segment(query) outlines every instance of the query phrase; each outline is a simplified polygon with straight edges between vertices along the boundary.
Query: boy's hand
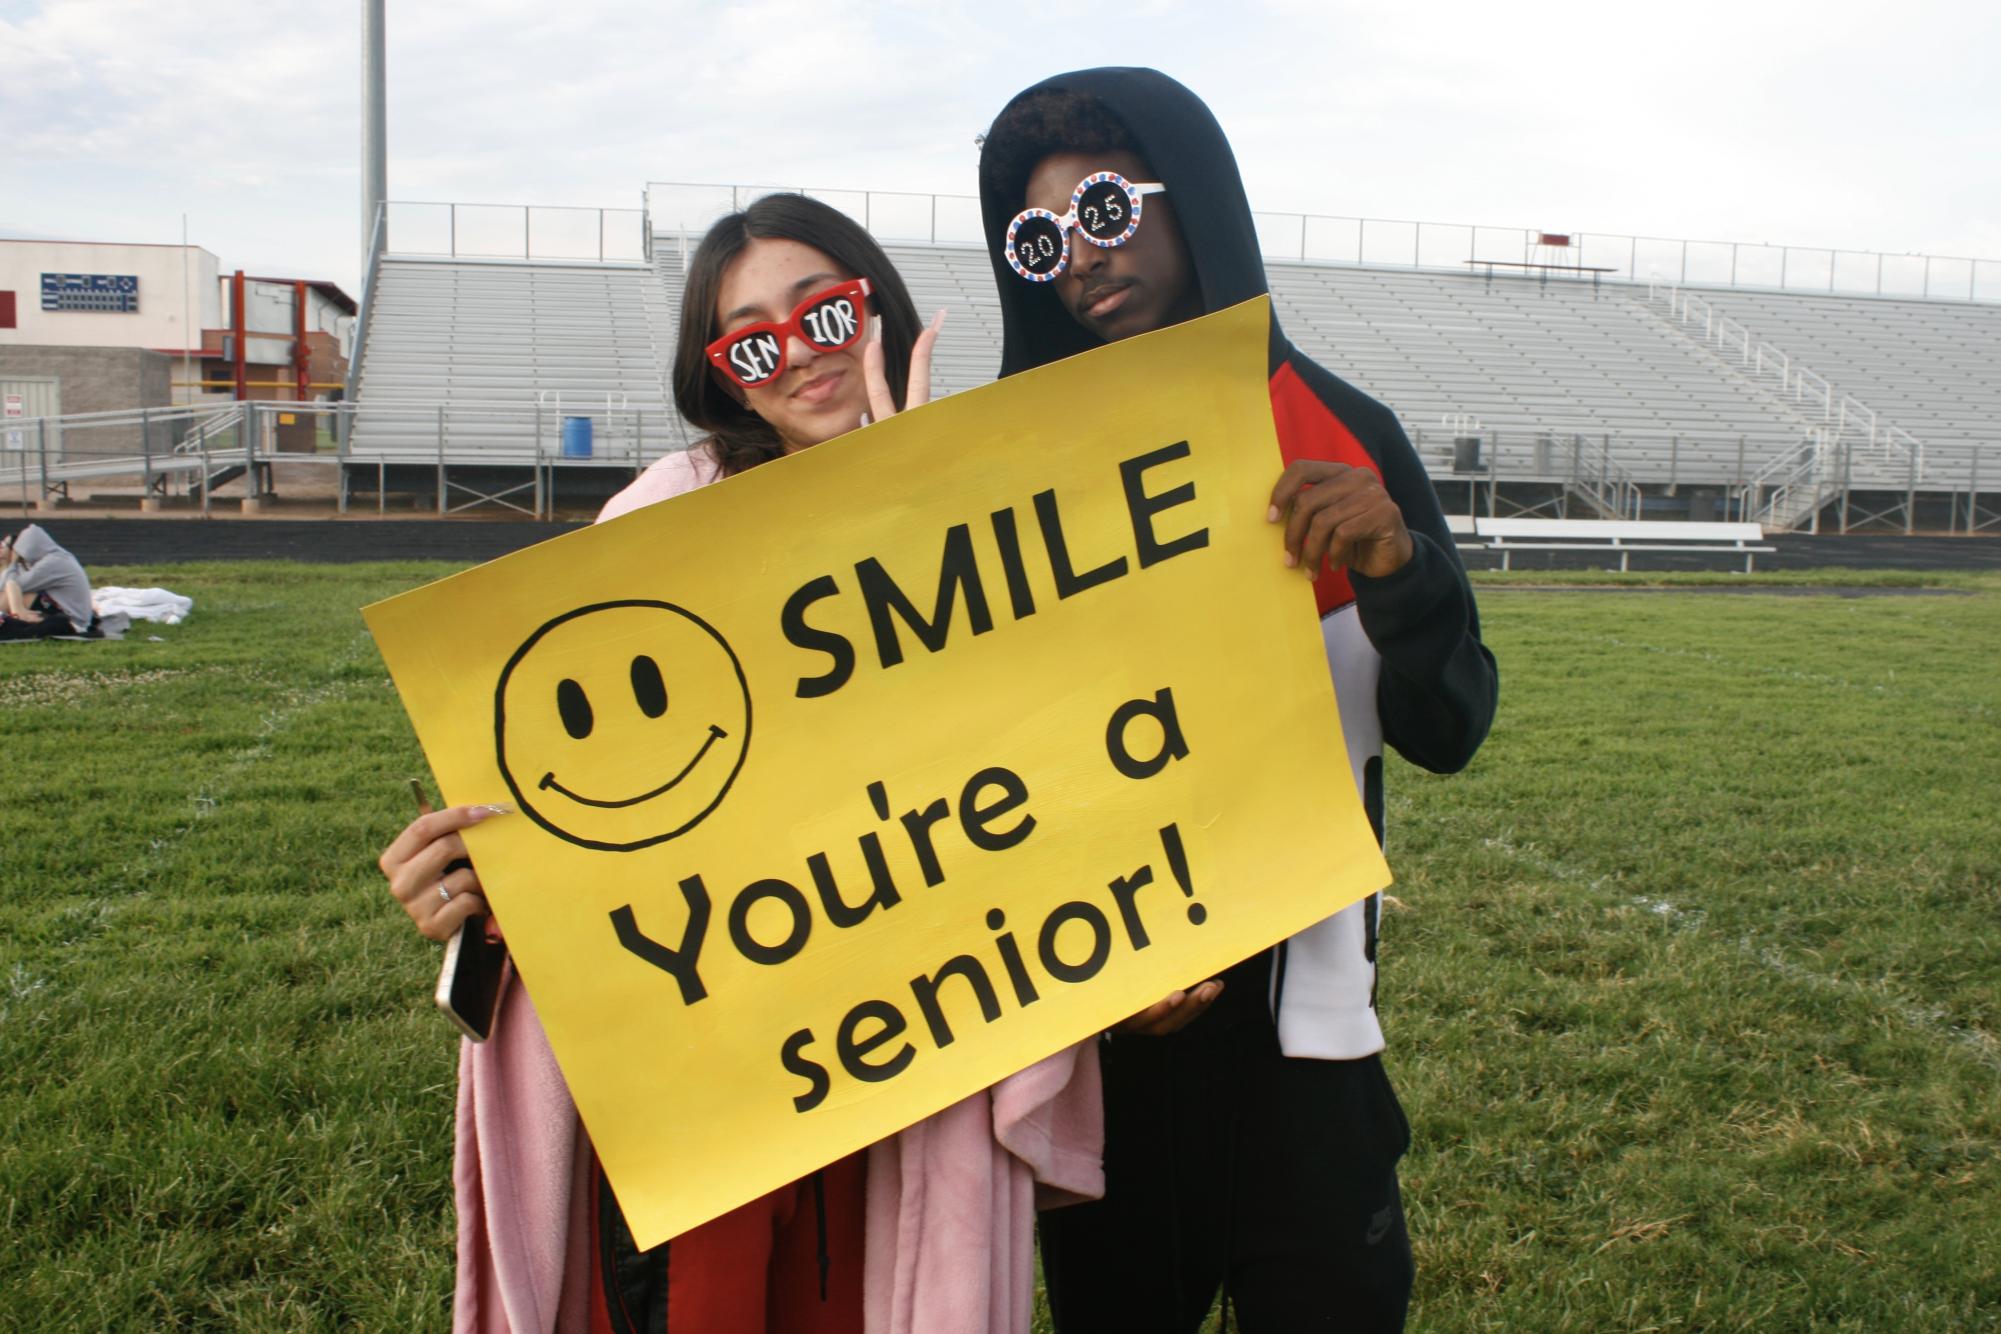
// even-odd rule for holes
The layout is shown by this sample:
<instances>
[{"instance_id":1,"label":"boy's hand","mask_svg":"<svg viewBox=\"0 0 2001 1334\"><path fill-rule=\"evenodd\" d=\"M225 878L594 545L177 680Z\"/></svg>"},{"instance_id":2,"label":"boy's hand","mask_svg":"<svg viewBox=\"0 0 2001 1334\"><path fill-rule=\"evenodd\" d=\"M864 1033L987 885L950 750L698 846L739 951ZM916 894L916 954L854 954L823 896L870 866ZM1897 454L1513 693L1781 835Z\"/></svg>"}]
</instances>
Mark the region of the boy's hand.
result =
<instances>
[{"instance_id":1,"label":"boy's hand","mask_svg":"<svg viewBox=\"0 0 2001 1334\"><path fill-rule=\"evenodd\" d=\"M1192 989L1174 991L1162 1000L1116 1025L1110 1031L1116 1035L1166 1036L1186 1026L1204 1013L1221 993L1225 984L1220 978L1209 980Z\"/></svg>"},{"instance_id":2,"label":"boy's hand","mask_svg":"<svg viewBox=\"0 0 2001 1334\"><path fill-rule=\"evenodd\" d=\"M1332 461L1298 460L1287 466L1272 491L1267 521L1285 523L1286 566L1303 568L1310 577L1317 577L1324 561L1373 578L1392 574L1410 560L1415 549L1399 509L1372 471Z\"/></svg>"}]
</instances>

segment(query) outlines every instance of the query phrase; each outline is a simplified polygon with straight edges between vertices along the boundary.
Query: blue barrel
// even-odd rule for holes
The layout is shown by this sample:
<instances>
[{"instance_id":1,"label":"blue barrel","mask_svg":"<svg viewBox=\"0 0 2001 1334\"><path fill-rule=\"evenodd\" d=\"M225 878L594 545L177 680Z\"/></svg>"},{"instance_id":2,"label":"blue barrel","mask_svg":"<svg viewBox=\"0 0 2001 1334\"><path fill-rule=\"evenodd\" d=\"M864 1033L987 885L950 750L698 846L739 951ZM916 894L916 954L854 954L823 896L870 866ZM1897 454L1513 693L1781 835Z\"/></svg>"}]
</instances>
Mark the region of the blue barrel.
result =
<instances>
[{"instance_id":1,"label":"blue barrel","mask_svg":"<svg viewBox=\"0 0 2001 1334\"><path fill-rule=\"evenodd\" d=\"M573 458L588 458L592 456L592 420L586 416L565 416L562 421L561 438L562 457Z\"/></svg>"}]
</instances>

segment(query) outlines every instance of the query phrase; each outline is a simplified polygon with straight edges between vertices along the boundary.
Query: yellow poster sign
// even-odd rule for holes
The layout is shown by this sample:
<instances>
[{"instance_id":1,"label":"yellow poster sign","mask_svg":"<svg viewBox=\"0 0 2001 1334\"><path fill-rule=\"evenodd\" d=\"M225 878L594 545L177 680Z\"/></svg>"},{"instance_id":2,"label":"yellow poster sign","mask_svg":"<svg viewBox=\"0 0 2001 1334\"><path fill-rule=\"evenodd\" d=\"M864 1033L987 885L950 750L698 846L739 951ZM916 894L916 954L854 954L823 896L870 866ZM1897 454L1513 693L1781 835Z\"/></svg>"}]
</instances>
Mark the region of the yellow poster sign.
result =
<instances>
[{"instance_id":1,"label":"yellow poster sign","mask_svg":"<svg viewBox=\"0 0 2001 1334\"><path fill-rule=\"evenodd\" d=\"M648 1247L890 1134L1332 913L1390 880L1351 784L1309 583L1282 564L1281 533L1264 515L1280 463L1265 379L1268 306L1262 300L937 402L779 462L371 606L365 613L449 802L509 802L520 812L466 833L490 900L638 1244Z\"/></svg>"}]
</instances>

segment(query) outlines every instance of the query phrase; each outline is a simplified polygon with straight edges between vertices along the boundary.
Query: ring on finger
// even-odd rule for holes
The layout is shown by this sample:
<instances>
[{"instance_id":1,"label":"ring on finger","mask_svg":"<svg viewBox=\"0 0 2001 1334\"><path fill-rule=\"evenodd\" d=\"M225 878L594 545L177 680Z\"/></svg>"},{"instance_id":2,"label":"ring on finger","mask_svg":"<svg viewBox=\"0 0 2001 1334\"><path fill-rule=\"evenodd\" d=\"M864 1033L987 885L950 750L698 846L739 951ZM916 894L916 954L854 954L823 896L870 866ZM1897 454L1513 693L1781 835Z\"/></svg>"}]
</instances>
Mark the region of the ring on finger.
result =
<instances>
[{"instance_id":1,"label":"ring on finger","mask_svg":"<svg viewBox=\"0 0 2001 1334\"><path fill-rule=\"evenodd\" d=\"M443 879L440 879L436 887L441 901L448 904L451 900L452 896Z\"/></svg>"}]
</instances>

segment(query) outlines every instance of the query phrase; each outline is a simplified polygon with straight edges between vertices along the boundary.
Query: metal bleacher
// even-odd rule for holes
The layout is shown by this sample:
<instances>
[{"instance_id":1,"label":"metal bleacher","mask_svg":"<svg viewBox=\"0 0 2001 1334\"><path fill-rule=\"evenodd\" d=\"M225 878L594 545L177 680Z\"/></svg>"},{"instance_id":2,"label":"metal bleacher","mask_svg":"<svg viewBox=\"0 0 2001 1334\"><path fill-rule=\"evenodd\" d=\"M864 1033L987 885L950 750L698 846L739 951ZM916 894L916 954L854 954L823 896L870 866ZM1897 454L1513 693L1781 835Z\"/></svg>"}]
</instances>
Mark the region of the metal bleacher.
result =
<instances>
[{"instance_id":1,"label":"metal bleacher","mask_svg":"<svg viewBox=\"0 0 2001 1334\"><path fill-rule=\"evenodd\" d=\"M682 295L686 279L686 259L698 238L682 235L663 235L656 238L652 262L656 294L660 303L657 325L664 333L664 339L658 345L661 379L671 401L671 371L681 315Z\"/></svg>"},{"instance_id":2,"label":"metal bleacher","mask_svg":"<svg viewBox=\"0 0 2001 1334\"><path fill-rule=\"evenodd\" d=\"M1801 520L1831 484L1833 431L1820 405L1801 401L1676 323L1642 283L1273 260L1267 265L1275 307L1290 336L1306 353L1393 408L1441 483L1455 477L1454 437L1471 432L1486 446L1481 475L1576 483L1580 443L1597 455L1601 486L1614 475L1639 513L1641 491L1684 486L1745 489L1794 483L1792 501L1760 516L1781 526ZM1772 316L1776 340L1796 344L1802 360L1855 383L1888 420L1947 444L1994 444L2001 405L2001 308L1960 303L1702 289L1707 299ZM933 378L939 394L985 383L999 362L1001 336L988 259L977 246L886 244L923 314L945 304L951 309ZM1849 484L1901 492L1908 478L1900 455L1857 451L1839 456ZM1971 453L1934 449L1918 480L1932 489L1966 486ZM1996 450L1987 481L2001 480L2001 450Z\"/></svg>"},{"instance_id":3,"label":"metal bleacher","mask_svg":"<svg viewBox=\"0 0 2001 1334\"><path fill-rule=\"evenodd\" d=\"M1798 446L1811 427L1811 418L1671 328L1646 302L1644 286L1364 267L1275 262L1268 266L1275 306L1286 329L1304 351L1395 409L1434 474L1450 474L1452 434L1474 419L1490 450L1505 450L1513 474L1554 478L1570 466L1569 442L1580 436L1619 443L1622 473L1642 483L1703 482L1724 485L1741 480ZM921 314L950 307L934 370L934 390L942 394L986 383L999 363L1001 337L991 269L983 250L967 246L891 243L884 247L905 277Z\"/></svg>"},{"instance_id":4,"label":"metal bleacher","mask_svg":"<svg viewBox=\"0 0 2001 1334\"><path fill-rule=\"evenodd\" d=\"M1780 347L1811 366L1841 391L1853 395L1930 446L1967 445L1995 441L2001 421L2001 307L1985 304L1863 296L1803 295L1726 289L1701 293L1714 307L1742 323L1756 337Z\"/></svg>"},{"instance_id":5,"label":"metal bleacher","mask_svg":"<svg viewBox=\"0 0 2001 1334\"><path fill-rule=\"evenodd\" d=\"M1659 431L1668 422L1688 437L1693 460L1700 440L1713 438L1734 468L1737 437L1748 435L1768 452L1799 440L1806 420L1683 340L1665 337L1662 323L1623 285L1598 292L1577 283L1543 284L1531 279L1276 263L1269 267L1275 304L1288 333L1307 353L1393 407L1411 431L1437 438L1442 417L1474 414L1486 428L1593 433ZM943 394L988 382L998 366L1002 333L985 252L973 247L893 243L885 245L924 317L942 305L950 310L934 364L935 391Z\"/></svg>"},{"instance_id":6,"label":"metal bleacher","mask_svg":"<svg viewBox=\"0 0 2001 1334\"><path fill-rule=\"evenodd\" d=\"M1972 527L1979 451L2001 442L2001 306L1983 303L1702 287L1687 290L1787 355L1796 380L1785 382L1711 337L1712 327L1646 284L1587 272L1505 272L1273 258L1267 265L1275 307L1290 336L1312 357L1393 408L1439 484L1485 487L1490 516L1505 482L1530 489L1505 504L1568 511L1568 496L1606 520L1689 508L1684 486L1725 492L1724 510L1781 527L1804 521L1849 490L1909 491L1900 521L1911 524L1919 488L1958 495ZM696 437L672 406L670 378L686 259L699 234L663 229L649 234L645 263L381 255L374 272L346 457L363 466L435 464L441 511L450 467L638 467ZM883 240L922 317L949 311L933 362L933 395L943 396L992 381L1003 342L990 262L977 243ZM1868 420L1898 426L1954 468L1905 470L1891 450L1857 453L1823 403L1792 393L1805 366L1873 409ZM594 422L592 459L562 458L562 418L583 415ZM1993 449L1985 484L2001 483L2001 449ZM491 482L459 488L478 501L495 498Z\"/></svg>"},{"instance_id":7,"label":"metal bleacher","mask_svg":"<svg viewBox=\"0 0 2001 1334\"><path fill-rule=\"evenodd\" d=\"M641 460L686 445L686 432L669 403L662 371L674 342L673 316L656 273L645 265L384 257L376 273L349 452L356 458L422 461L472 452L496 461L522 462L560 452L563 417L582 416L592 420L595 458Z\"/></svg>"},{"instance_id":8,"label":"metal bleacher","mask_svg":"<svg viewBox=\"0 0 2001 1334\"><path fill-rule=\"evenodd\" d=\"M1423 442L1466 429L1470 417L1490 440L1497 434L1658 438L1658 448L1632 450L1624 467L1642 482L1701 477L1727 481L1740 466L1752 468L1797 443L1809 427L1804 417L1668 329L1644 304L1645 289L1627 284L1276 262L1267 267L1280 320L1302 350L1396 410L1434 472L1451 453Z\"/></svg>"},{"instance_id":9,"label":"metal bleacher","mask_svg":"<svg viewBox=\"0 0 2001 1334\"><path fill-rule=\"evenodd\" d=\"M993 273L984 251L976 247L885 242L883 247L907 285L920 319L928 322L941 307L948 312L933 354L933 395L941 396L991 382L997 375L1001 358L1002 335L999 305L993 289Z\"/></svg>"}]
</instances>

